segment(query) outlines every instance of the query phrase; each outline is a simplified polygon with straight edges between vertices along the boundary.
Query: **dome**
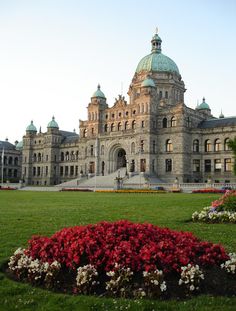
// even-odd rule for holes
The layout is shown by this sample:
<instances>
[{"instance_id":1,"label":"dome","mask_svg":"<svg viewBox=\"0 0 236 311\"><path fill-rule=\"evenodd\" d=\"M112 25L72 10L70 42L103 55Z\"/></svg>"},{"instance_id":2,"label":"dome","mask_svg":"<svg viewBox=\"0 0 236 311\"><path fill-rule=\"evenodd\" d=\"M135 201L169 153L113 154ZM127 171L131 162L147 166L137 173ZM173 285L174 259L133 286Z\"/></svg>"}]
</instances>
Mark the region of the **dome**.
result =
<instances>
[{"instance_id":1,"label":"dome","mask_svg":"<svg viewBox=\"0 0 236 311\"><path fill-rule=\"evenodd\" d=\"M105 97L104 93L100 90L100 86L98 83L97 91L93 93L92 97L98 97L105 98Z\"/></svg>"},{"instance_id":2,"label":"dome","mask_svg":"<svg viewBox=\"0 0 236 311\"><path fill-rule=\"evenodd\" d=\"M21 142L18 142L16 146L16 150L22 150L23 146L23 141L19 141Z\"/></svg>"},{"instance_id":3,"label":"dome","mask_svg":"<svg viewBox=\"0 0 236 311\"><path fill-rule=\"evenodd\" d=\"M161 53L161 43L162 41L160 37L156 34L155 34L152 39L151 44L152 42L152 53L142 58L137 67L136 72L137 73L144 71L153 72L168 72L180 74L177 66L174 61L167 56Z\"/></svg>"},{"instance_id":4,"label":"dome","mask_svg":"<svg viewBox=\"0 0 236 311\"><path fill-rule=\"evenodd\" d=\"M37 132L37 129L34 125L32 120L31 123L31 124L27 126L26 131L33 132Z\"/></svg>"},{"instance_id":5,"label":"dome","mask_svg":"<svg viewBox=\"0 0 236 311\"><path fill-rule=\"evenodd\" d=\"M203 98L203 102L196 108L199 110L210 110L210 109L209 105L205 102L205 98Z\"/></svg>"},{"instance_id":6,"label":"dome","mask_svg":"<svg viewBox=\"0 0 236 311\"><path fill-rule=\"evenodd\" d=\"M51 121L49 122L47 127L50 128L54 128L58 129L59 128L58 124L55 120L55 117L53 116Z\"/></svg>"},{"instance_id":7,"label":"dome","mask_svg":"<svg viewBox=\"0 0 236 311\"><path fill-rule=\"evenodd\" d=\"M154 83L153 79L149 78L147 78L142 82L141 87L155 87L155 83Z\"/></svg>"}]
</instances>

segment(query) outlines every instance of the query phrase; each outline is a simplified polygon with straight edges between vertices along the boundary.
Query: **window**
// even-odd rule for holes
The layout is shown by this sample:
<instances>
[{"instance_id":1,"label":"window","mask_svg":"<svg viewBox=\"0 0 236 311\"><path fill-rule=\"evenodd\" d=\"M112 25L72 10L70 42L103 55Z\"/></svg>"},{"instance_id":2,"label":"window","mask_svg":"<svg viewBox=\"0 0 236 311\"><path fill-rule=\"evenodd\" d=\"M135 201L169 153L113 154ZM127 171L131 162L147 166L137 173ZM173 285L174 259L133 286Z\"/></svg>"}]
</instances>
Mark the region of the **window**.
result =
<instances>
[{"instance_id":1,"label":"window","mask_svg":"<svg viewBox=\"0 0 236 311\"><path fill-rule=\"evenodd\" d=\"M221 172L221 160L219 159L215 159L214 162L214 171L217 172Z\"/></svg>"},{"instance_id":2,"label":"window","mask_svg":"<svg viewBox=\"0 0 236 311\"><path fill-rule=\"evenodd\" d=\"M33 158L33 162L36 162L37 161L37 157L36 153L34 153Z\"/></svg>"},{"instance_id":3,"label":"window","mask_svg":"<svg viewBox=\"0 0 236 311\"><path fill-rule=\"evenodd\" d=\"M128 121L126 121L125 124L125 130L129 129L128 128L128 124L129 126Z\"/></svg>"},{"instance_id":4,"label":"window","mask_svg":"<svg viewBox=\"0 0 236 311\"><path fill-rule=\"evenodd\" d=\"M166 159L165 162L166 172L171 172L172 170L172 160L170 159Z\"/></svg>"},{"instance_id":5,"label":"window","mask_svg":"<svg viewBox=\"0 0 236 311\"><path fill-rule=\"evenodd\" d=\"M174 117L172 117L171 120L171 127L175 127L177 124L176 118Z\"/></svg>"},{"instance_id":6,"label":"window","mask_svg":"<svg viewBox=\"0 0 236 311\"><path fill-rule=\"evenodd\" d=\"M231 139L227 138L224 140L224 150L227 151L231 150L231 149L228 145L228 144L230 140Z\"/></svg>"},{"instance_id":7,"label":"window","mask_svg":"<svg viewBox=\"0 0 236 311\"><path fill-rule=\"evenodd\" d=\"M197 139L196 138L193 142L193 152L199 152L199 140Z\"/></svg>"},{"instance_id":8,"label":"window","mask_svg":"<svg viewBox=\"0 0 236 311\"><path fill-rule=\"evenodd\" d=\"M165 98L168 99L168 91L165 91Z\"/></svg>"},{"instance_id":9,"label":"window","mask_svg":"<svg viewBox=\"0 0 236 311\"><path fill-rule=\"evenodd\" d=\"M198 159L194 159L193 162L193 172L200 172L200 160Z\"/></svg>"},{"instance_id":10,"label":"window","mask_svg":"<svg viewBox=\"0 0 236 311\"><path fill-rule=\"evenodd\" d=\"M160 91L159 94L159 99L162 99L162 91Z\"/></svg>"},{"instance_id":11,"label":"window","mask_svg":"<svg viewBox=\"0 0 236 311\"><path fill-rule=\"evenodd\" d=\"M108 130L108 125L106 123L104 127L104 132L107 132Z\"/></svg>"},{"instance_id":12,"label":"window","mask_svg":"<svg viewBox=\"0 0 236 311\"><path fill-rule=\"evenodd\" d=\"M145 126L145 121L143 119L141 122L141 127L144 128Z\"/></svg>"},{"instance_id":13,"label":"window","mask_svg":"<svg viewBox=\"0 0 236 311\"><path fill-rule=\"evenodd\" d=\"M33 176L36 176L36 167L33 167Z\"/></svg>"},{"instance_id":14,"label":"window","mask_svg":"<svg viewBox=\"0 0 236 311\"><path fill-rule=\"evenodd\" d=\"M152 159L152 166L151 167L153 168L151 169L154 174L155 170L155 159Z\"/></svg>"},{"instance_id":15,"label":"window","mask_svg":"<svg viewBox=\"0 0 236 311\"><path fill-rule=\"evenodd\" d=\"M94 150L94 146L92 144L90 147L90 155L93 156Z\"/></svg>"},{"instance_id":16,"label":"window","mask_svg":"<svg viewBox=\"0 0 236 311\"><path fill-rule=\"evenodd\" d=\"M68 166L65 166L65 176L68 176L68 170L69 172Z\"/></svg>"},{"instance_id":17,"label":"window","mask_svg":"<svg viewBox=\"0 0 236 311\"><path fill-rule=\"evenodd\" d=\"M140 143L140 151L143 152L144 150L144 140L141 140Z\"/></svg>"},{"instance_id":18,"label":"window","mask_svg":"<svg viewBox=\"0 0 236 311\"><path fill-rule=\"evenodd\" d=\"M156 141L154 139L152 143L152 148L154 150L152 150L154 154L156 151Z\"/></svg>"},{"instance_id":19,"label":"window","mask_svg":"<svg viewBox=\"0 0 236 311\"><path fill-rule=\"evenodd\" d=\"M162 122L162 126L163 128L167 128L167 118L164 118Z\"/></svg>"},{"instance_id":20,"label":"window","mask_svg":"<svg viewBox=\"0 0 236 311\"><path fill-rule=\"evenodd\" d=\"M65 157L66 157L66 161L69 161L69 152L67 150Z\"/></svg>"},{"instance_id":21,"label":"window","mask_svg":"<svg viewBox=\"0 0 236 311\"><path fill-rule=\"evenodd\" d=\"M206 140L205 143L205 152L210 152L211 150L211 141L210 140Z\"/></svg>"},{"instance_id":22,"label":"window","mask_svg":"<svg viewBox=\"0 0 236 311\"><path fill-rule=\"evenodd\" d=\"M134 119L132 122L132 129L135 129L136 125L136 121Z\"/></svg>"},{"instance_id":23,"label":"window","mask_svg":"<svg viewBox=\"0 0 236 311\"><path fill-rule=\"evenodd\" d=\"M111 132L115 131L114 130L114 123L112 123L111 126Z\"/></svg>"},{"instance_id":24,"label":"window","mask_svg":"<svg viewBox=\"0 0 236 311\"><path fill-rule=\"evenodd\" d=\"M122 130L121 129L121 122L119 122L118 125L118 131Z\"/></svg>"},{"instance_id":25,"label":"window","mask_svg":"<svg viewBox=\"0 0 236 311\"><path fill-rule=\"evenodd\" d=\"M220 139L216 139L214 145L214 150L216 151L220 151L221 149L221 143Z\"/></svg>"},{"instance_id":26,"label":"window","mask_svg":"<svg viewBox=\"0 0 236 311\"><path fill-rule=\"evenodd\" d=\"M166 142L166 152L172 152L173 150L173 145L171 140L169 138Z\"/></svg>"},{"instance_id":27,"label":"window","mask_svg":"<svg viewBox=\"0 0 236 311\"><path fill-rule=\"evenodd\" d=\"M70 175L73 176L74 174L74 166L70 166Z\"/></svg>"},{"instance_id":28,"label":"window","mask_svg":"<svg viewBox=\"0 0 236 311\"><path fill-rule=\"evenodd\" d=\"M13 158L11 157L9 157L8 164L11 165L12 165L13 161Z\"/></svg>"},{"instance_id":29,"label":"window","mask_svg":"<svg viewBox=\"0 0 236 311\"><path fill-rule=\"evenodd\" d=\"M146 159L140 159L140 166L141 172L145 172L146 170Z\"/></svg>"},{"instance_id":30,"label":"window","mask_svg":"<svg viewBox=\"0 0 236 311\"><path fill-rule=\"evenodd\" d=\"M212 160L208 159L206 160L205 161L205 166L204 164L205 170L205 172L211 172L211 161Z\"/></svg>"},{"instance_id":31,"label":"window","mask_svg":"<svg viewBox=\"0 0 236 311\"><path fill-rule=\"evenodd\" d=\"M61 152L61 161L64 161L64 152Z\"/></svg>"},{"instance_id":32,"label":"window","mask_svg":"<svg viewBox=\"0 0 236 311\"><path fill-rule=\"evenodd\" d=\"M94 128L91 128L91 133L93 136L94 132Z\"/></svg>"},{"instance_id":33,"label":"window","mask_svg":"<svg viewBox=\"0 0 236 311\"><path fill-rule=\"evenodd\" d=\"M37 176L40 176L40 167L37 167Z\"/></svg>"},{"instance_id":34,"label":"window","mask_svg":"<svg viewBox=\"0 0 236 311\"><path fill-rule=\"evenodd\" d=\"M86 138L87 136L87 129L84 129L83 132L83 137Z\"/></svg>"},{"instance_id":35,"label":"window","mask_svg":"<svg viewBox=\"0 0 236 311\"><path fill-rule=\"evenodd\" d=\"M101 155L104 155L104 145L102 145L101 148Z\"/></svg>"},{"instance_id":36,"label":"window","mask_svg":"<svg viewBox=\"0 0 236 311\"><path fill-rule=\"evenodd\" d=\"M135 152L135 143L133 141L131 144L131 154L134 154Z\"/></svg>"},{"instance_id":37,"label":"window","mask_svg":"<svg viewBox=\"0 0 236 311\"><path fill-rule=\"evenodd\" d=\"M231 158L226 158L228 159L224 159L224 171L229 172L227 171L232 171L232 165Z\"/></svg>"},{"instance_id":38,"label":"window","mask_svg":"<svg viewBox=\"0 0 236 311\"><path fill-rule=\"evenodd\" d=\"M63 167L60 167L60 176L63 176Z\"/></svg>"}]
</instances>

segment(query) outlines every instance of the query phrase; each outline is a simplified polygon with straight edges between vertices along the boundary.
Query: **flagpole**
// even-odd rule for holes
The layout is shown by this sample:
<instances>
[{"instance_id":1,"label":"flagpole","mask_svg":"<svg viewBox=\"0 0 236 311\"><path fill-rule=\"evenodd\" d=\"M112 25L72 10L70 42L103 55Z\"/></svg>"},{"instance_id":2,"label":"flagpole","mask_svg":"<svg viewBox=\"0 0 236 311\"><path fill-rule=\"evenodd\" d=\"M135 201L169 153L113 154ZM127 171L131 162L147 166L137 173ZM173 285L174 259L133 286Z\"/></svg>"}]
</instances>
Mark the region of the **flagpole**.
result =
<instances>
[{"instance_id":1,"label":"flagpole","mask_svg":"<svg viewBox=\"0 0 236 311\"><path fill-rule=\"evenodd\" d=\"M97 170L98 164L97 166L98 156L98 138L96 138L95 145L95 185L94 190L96 193L97 183Z\"/></svg>"},{"instance_id":2,"label":"flagpole","mask_svg":"<svg viewBox=\"0 0 236 311\"><path fill-rule=\"evenodd\" d=\"M2 173L1 171L2 175L1 173L2 177L2 178L1 182L3 188L4 184L3 186L4 177L3 179L4 175L3 177L4 171L4 148L3 146L2 155Z\"/></svg>"}]
</instances>

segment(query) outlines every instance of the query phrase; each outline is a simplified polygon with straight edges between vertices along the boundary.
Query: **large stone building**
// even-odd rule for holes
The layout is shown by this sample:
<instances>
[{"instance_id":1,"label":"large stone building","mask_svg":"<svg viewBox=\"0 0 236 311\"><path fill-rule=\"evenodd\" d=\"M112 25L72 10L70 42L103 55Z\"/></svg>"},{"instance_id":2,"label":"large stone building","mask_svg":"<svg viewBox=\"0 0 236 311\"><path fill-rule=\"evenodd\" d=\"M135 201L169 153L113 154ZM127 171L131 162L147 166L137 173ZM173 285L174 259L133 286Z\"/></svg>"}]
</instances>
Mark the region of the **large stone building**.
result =
<instances>
[{"instance_id":1,"label":"large stone building","mask_svg":"<svg viewBox=\"0 0 236 311\"><path fill-rule=\"evenodd\" d=\"M234 138L236 131L236 118L225 118L222 114L219 119L212 116L210 106L204 101L194 109L187 107L184 103L185 86L178 68L174 61L162 53L161 45L162 40L156 33L151 40L151 53L143 58L139 62L128 91L128 102L123 96L119 95L112 107L109 107L106 98L99 85L88 106L88 117L86 121L80 121L79 128L79 133L62 131L53 117L47 127L47 132L43 133L37 130L32 121L28 127L23 138L22 161L22 178L29 184L40 184L45 185L56 184L88 174L107 175L123 167L133 174L137 174L141 172L147 176L155 175L164 182L173 182L177 177L180 182L203 182L210 178L215 182L234 182L235 178L232 172L233 155L227 143L230 138Z\"/></svg>"},{"instance_id":2,"label":"large stone building","mask_svg":"<svg viewBox=\"0 0 236 311\"><path fill-rule=\"evenodd\" d=\"M0 182L5 182L9 181L14 183L19 181L21 177L21 153L22 145L16 141L15 144L10 143L7 138L5 141L0 141Z\"/></svg>"}]
</instances>

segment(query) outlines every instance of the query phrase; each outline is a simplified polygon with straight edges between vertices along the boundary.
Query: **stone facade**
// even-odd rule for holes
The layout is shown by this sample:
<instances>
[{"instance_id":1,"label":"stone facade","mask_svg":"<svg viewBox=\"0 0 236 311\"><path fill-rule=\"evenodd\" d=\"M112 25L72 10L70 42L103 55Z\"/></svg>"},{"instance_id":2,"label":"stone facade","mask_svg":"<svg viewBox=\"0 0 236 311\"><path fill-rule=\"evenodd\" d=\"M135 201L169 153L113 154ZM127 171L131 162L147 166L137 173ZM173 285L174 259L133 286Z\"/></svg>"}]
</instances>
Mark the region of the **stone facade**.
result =
<instances>
[{"instance_id":1,"label":"stone facade","mask_svg":"<svg viewBox=\"0 0 236 311\"><path fill-rule=\"evenodd\" d=\"M61 131L54 119L48 125L46 133L38 133L33 123L26 129L26 134L23 138L22 161L22 178L29 184L51 185L77 178L81 175L86 176L90 174L107 175L125 166L130 175L142 172L148 176L156 176L164 182L173 182L177 177L180 182L203 182L210 178L214 181L227 182L235 182L236 180L232 172L233 162L233 154L229 149L227 143L229 139L233 139L236 134L236 118L214 118L209 107L203 98L203 103L195 109L191 109L184 104L185 85L175 63L161 52L161 38L156 34L152 40L152 53L141 60L134 75L128 91L128 103L123 95L119 95L112 107L108 106L105 96L99 85L97 90L93 95L88 106L88 117L86 121L80 120L79 129L79 135L74 132Z\"/></svg>"},{"instance_id":2,"label":"stone facade","mask_svg":"<svg viewBox=\"0 0 236 311\"><path fill-rule=\"evenodd\" d=\"M0 183L2 180L5 182L9 181L14 183L19 181L21 177L21 151L17 148L18 143L17 141L13 144L7 141L9 140L7 139L4 141L0 141Z\"/></svg>"}]
</instances>

